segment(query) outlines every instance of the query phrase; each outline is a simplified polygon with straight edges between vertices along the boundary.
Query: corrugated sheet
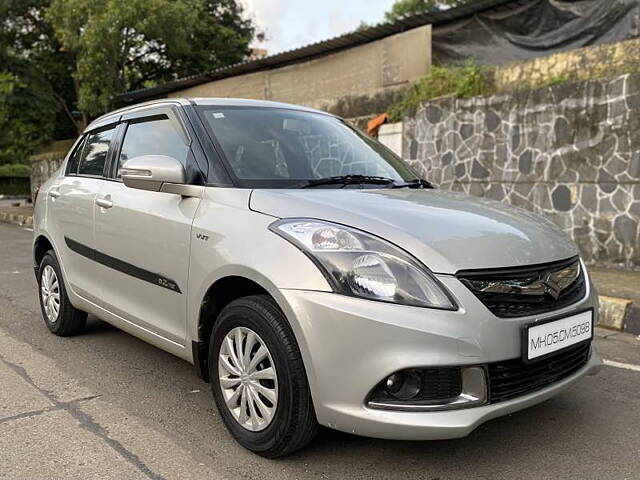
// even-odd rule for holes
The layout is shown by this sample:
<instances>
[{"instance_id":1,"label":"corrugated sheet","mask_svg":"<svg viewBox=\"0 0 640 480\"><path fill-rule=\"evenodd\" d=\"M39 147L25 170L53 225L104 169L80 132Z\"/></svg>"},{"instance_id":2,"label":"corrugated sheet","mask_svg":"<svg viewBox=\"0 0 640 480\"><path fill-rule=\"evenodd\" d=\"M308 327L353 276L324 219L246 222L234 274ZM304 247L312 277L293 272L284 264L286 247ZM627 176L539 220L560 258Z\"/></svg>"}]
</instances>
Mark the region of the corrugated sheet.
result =
<instances>
[{"instance_id":1,"label":"corrugated sheet","mask_svg":"<svg viewBox=\"0 0 640 480\"><path fill-rule=\"evenodd\" d=\"M131 91L116 95L115 100L116 104L123 105L163 96L170 92L190 87L211 81L243 74L280 67L285 65L308 60L312 58L375 41L410 29L426 25L441 25L451 21L458 20L489 9L504 8L513 8L519 4L520 0L477 0L468 5L448 10L421 14L409 17L390 23L384 23L362 30L348 33L326 40L291 50L282 52L260 59L241 63L221 68L205 73L179 79L154 87Z\"/></svg>"}]
</instances>

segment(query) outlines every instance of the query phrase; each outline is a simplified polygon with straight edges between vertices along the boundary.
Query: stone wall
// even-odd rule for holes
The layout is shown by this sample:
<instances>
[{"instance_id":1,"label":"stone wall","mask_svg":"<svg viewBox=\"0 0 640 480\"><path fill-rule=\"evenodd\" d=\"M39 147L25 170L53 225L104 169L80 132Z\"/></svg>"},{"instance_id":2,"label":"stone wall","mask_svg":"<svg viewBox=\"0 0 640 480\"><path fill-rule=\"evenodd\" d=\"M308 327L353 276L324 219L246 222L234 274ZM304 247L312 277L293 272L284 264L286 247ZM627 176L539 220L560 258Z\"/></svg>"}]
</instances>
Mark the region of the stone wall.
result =
<instances>
[{"instance_id":1,"label":"stone wall","mask_svg":"<svg viewBox=\"0 0 640 480\"><path fill-rule=\"evenodd\" d=\"M570 83L509 94L463 99L445 98L422 105L414 118L405 119L403 151L405 158L421 169L428 178L443 188L491 198L546 215L558 224L575 240L586 260L591 263L640 267L640 75L634 74L611 79Z\"/></svg>"},{"instance_id":2,"label":"stone wall","mask_svg":"<svg viewBox=\"0 0 640 480\"><path fill-rule=\"evenodd\" d=\"M30 159L31 167L31 198L33 199L36 190L47 180L48 180L61 164L66 156L66 152L50 152L32 156Z\"/></svg>"},{"instance_id":3,"label":"stone wall","mask_svg":"<svg viewBox=\"0 0 640 480\"><path fill-rule=\"evenodd\" d=\"M500 65L490 70L491 79L496 92L504 92L536 87L550 82L573 81L578 81L611 76L624 73L639 72L640 66L637 62L640 58L640 38L608 44L591 46L527 60Z\"/></svg>"}]
</instances>

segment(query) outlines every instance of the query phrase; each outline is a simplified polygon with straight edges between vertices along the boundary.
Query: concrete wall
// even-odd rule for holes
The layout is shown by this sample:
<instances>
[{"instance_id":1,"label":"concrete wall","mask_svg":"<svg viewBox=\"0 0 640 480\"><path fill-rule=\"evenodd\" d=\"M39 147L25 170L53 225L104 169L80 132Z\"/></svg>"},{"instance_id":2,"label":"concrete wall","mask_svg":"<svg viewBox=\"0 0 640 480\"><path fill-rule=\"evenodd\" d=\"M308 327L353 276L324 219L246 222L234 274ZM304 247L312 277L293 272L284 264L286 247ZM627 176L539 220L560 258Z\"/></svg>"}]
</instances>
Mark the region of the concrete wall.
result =
<instances>
[{"instance_id":1,"label":"concrete wall","mask_svg":"<svg viewBox=\"0 0 640 480\"><path fill-rule=\"evenodd\" d=\"M422 105L414 118L405 119L403 156L423 171L426 177L443 188L491 198L546 215L558 224L575 240L587 261L603 264L619 264L640 268L640 74L572 83L501 95L465 99L445 98Z\"/></svg>"},{"instance_id":2,"label":"concrete wall","mask_svg":"<svg viewBox=\"0 0 640 480\"><path fill-rule=\"evenodd\" d=\"M182 96L196 97L201 96L249 98L273 100L305 105L331 111L340 110L339 114L348 117L364 116L362 97L379 97L383 92L396 90L429 73L431 66L431 26L424 26L366 44L307 61L260 72L214 81L171 93L171 97ZM387 104L382 104L375 110L366 113L380 113L385 111ZM347 108L350 104L356 106L357 112L349 112ZM348 98L360 98L359 102L349 102Z\"/></svg>"},{"instance_id":3,"label":"concrete wall","mask_svg":"<svg viewBox=\"0 0 640 480\"><path fill-rule=\"evenodd\" d=\"M399 156L402 156L403 148L403 122L396 122L398 123L383 124L378 131L378 140L384 145Z\"/></svg>"}]
</instances>

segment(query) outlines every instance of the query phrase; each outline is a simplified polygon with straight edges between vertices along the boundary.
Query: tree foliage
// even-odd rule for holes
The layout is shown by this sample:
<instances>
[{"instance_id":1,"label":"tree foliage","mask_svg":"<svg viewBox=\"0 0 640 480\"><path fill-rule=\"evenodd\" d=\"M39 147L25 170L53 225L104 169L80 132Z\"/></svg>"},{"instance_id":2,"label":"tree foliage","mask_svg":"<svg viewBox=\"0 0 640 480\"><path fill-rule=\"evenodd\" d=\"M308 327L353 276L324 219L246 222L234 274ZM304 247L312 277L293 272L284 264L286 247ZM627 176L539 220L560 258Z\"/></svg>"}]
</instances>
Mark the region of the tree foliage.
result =
<instances>
[{"instance_id":1,"label":"tree foliage","mask_svg":"<svg viewBox=\"0 0 640 480\"><path fill-rule=\"evenodd\" d=\"M48 0L4 0L0 5L0 84L0 164L24 162L29 154L43 141L54 135L71 136L76 130L70 111L74 98L73 85L71 75L73 62L60 49L51 27L44 18Z\"/></svg>"},{"instance_id":2,"label":"tree foliage","mask_svg":"<svg viewBox=\"0 0 640 480\"><path fill-rule=\"evenodd\" d=\"M56 106L48 92L48 85L22 65L11 65L11 71L0 72L0 165L8 163L25 163L29 154L33 152L40 144L42 138L52 135L55 121Z\"/></svg>"},{"instance_id":3,"label":"tree foliage","mask_svg":"<svg viewBox=\"0 0 640 480\"><path fill-rule=\"evenodd\" d=\"M91 115L98 115L112 107L112 97L120 92L149 86L179 77L199 73L241 61L247 56L249 43L256 34L252 22L244 18L242 9L235 0L101 0L52 0L48 16L64 49L76 57L75 77L79 85L79 108Z\"/></svg>"},{"instance_id":4,"label":"tree foliage","mask_svg":"<svg viewBox=\"0 0 640 480\"><path fill-rule=\"evenodd\" d=\"M472 2L474 0L396 0L389 11L385 12L385 19L390 22L406 17L422 13L461 6Z\"/></svg>"},{"instance_id":5,"label":"tree foliage","mask_svg":"<svg viewBox=\"0 0 640 480\"><path fill-rule=\"evenodd\" d=\"M237 0L0 0L0 164L22 162L43 142L55 138L68 138L77 135L91 118L111 109L113 95L128 90L150 86L176 78L204 72L241 61L246 57L250 43L257 33L251 20L247 19Z\"/></svg>"}]
</instances>

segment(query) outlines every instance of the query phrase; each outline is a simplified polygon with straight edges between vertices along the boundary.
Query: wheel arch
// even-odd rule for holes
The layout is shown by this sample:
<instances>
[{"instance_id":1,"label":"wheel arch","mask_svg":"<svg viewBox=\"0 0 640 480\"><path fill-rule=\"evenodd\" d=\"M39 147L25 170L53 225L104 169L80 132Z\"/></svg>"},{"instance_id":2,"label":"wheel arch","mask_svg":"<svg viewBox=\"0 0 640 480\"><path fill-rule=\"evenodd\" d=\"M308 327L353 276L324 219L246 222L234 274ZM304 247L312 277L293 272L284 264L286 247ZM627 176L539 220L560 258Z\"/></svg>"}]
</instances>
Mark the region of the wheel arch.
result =
<instances>
[{"instance_id":1,"label":"wheel arch","mask_svg":"<svg viewBox=\"0 0 640 480\"><path fill-rule=\"evenodd\" d=\"M61 278L65 285L65 289L70 301L74 307L80 297L76 293L68 280L69 276L62 257L61 246L55 242L49 232L37 231L34 237L32 249L32 257L34 265L34 272L37 280L39 276L39 268L43 257L49 250L53 251L59 266Z\"/></svg>"},{"instance_id":2,"label":"wheel arch","mask_svg":"<svg viewBox=\"0 0 640 480\"><path fill-rule=\"evenodd\" d=\"M52 250L55 252L55 248L52 241L44 234L38 234L33 243L33 252L34 269L37 276L39 268L41 262L43 258L47 251Z\"/></svg>"},{"instance_id":3,"label":"wheel arch","mask_svg":"<svg viewBox=\"0 0 640 480\"><path fill-rule=\"evenodd\" d=\"M208 360L208 349L211 332L219 313L227 304L236 299L251 295L261 294L269 297L281 311L291 328L301 353L307 375L309 376L307 345L300 327L297 322L295 313L278 287L260 273L251 269L231 267L224 268L224 273L215 277L208 282L208 287L201 296L198 312L193 316L197 318L197 324L191 330L191 344L193 360L198 376L209 383ZM313 383L313 377L308 380Z\"/></svg>"},{"instance_id":4,"label":"wheel arch","mask_svg":"<svg viewBox=\"0 0 640 480\"><path fill-rule=\"evenodd\" d=\"M241 274L230 274L217 279L209 286L201 300L198 314L197 335L197 340L192 341L192 349L194 364L198 374L204 381L209 382L208 359L208 348L212 329L219 314L225 306L236 299L252 295L267 295L282 309L274 295L260 282Z\"/></svg>"}]
</instances>

